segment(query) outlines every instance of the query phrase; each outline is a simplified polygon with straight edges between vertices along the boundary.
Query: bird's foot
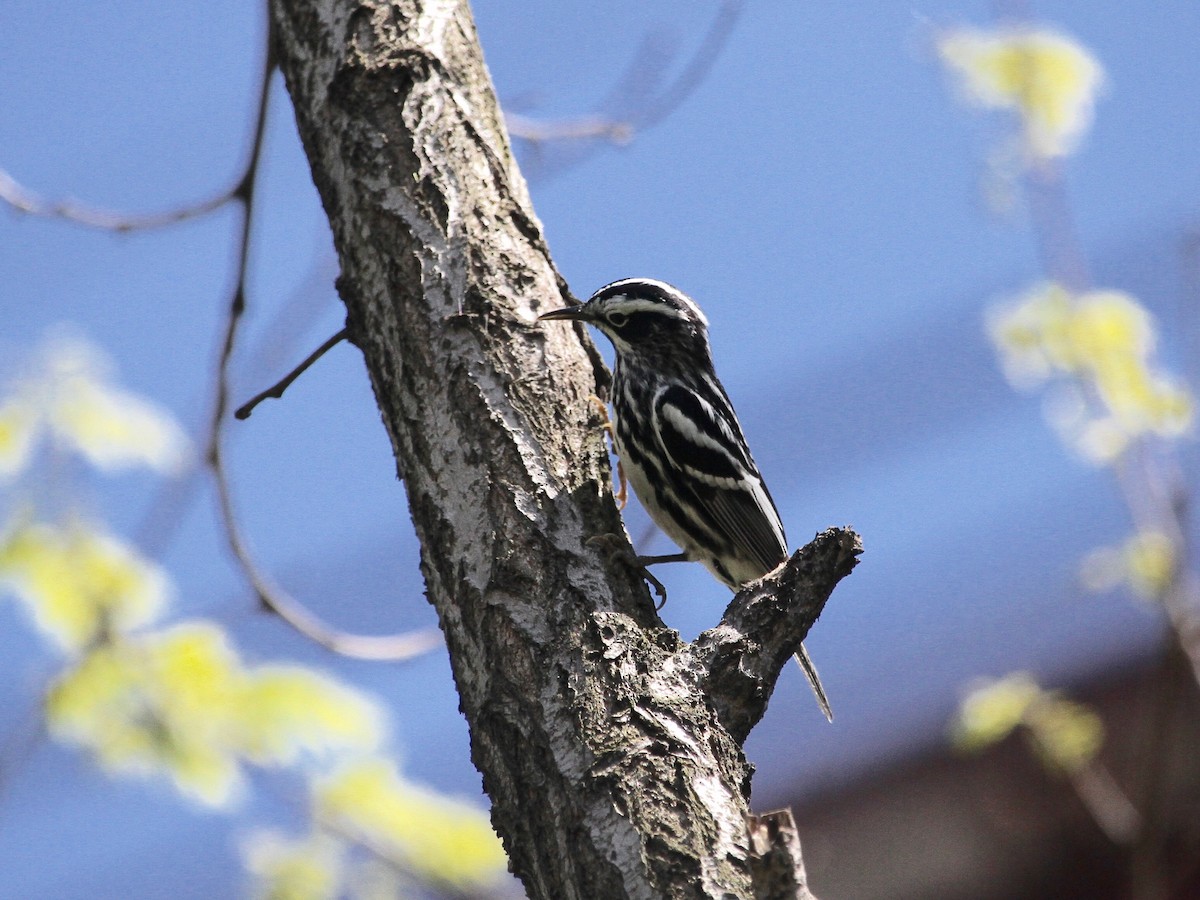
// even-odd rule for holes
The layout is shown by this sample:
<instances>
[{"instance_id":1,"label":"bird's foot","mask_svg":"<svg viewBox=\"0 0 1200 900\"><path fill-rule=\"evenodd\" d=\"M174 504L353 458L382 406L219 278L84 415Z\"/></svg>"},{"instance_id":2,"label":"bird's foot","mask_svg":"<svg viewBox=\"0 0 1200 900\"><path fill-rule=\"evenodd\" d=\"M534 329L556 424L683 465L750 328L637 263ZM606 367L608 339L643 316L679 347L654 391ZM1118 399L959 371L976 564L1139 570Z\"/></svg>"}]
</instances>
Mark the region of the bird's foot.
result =
<instances>
[{"instance_id":1,"label":"bird's foot","mask_svg":"<svg viewBox=\"0 0 1200 900\"><path fill-rule=\"evenodd\" d=\"M675 561L677 556L660 557L654 556L639 556L634 553L625 539L618 535L610 533L606 533L593 536L587 539L586 543L599 549L606 554L609 560L618 560L639 571L641 575L651 586L660 599L655 610L662 610L667 598L666 586L649 571L648 566L656 562Z\"/></svg>"}]
</instances>

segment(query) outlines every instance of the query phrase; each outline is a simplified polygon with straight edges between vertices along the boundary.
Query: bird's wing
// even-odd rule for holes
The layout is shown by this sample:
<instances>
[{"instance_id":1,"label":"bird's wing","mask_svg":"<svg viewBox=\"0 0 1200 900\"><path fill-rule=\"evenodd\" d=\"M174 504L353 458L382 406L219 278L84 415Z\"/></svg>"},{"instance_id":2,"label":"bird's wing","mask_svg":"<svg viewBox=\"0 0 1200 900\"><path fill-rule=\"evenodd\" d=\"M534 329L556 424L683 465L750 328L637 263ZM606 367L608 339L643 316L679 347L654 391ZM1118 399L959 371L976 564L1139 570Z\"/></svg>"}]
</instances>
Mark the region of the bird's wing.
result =
<instances>
[{"instance_id":1,"label":"bird's wing","mask_svg":"<svg viewBox=\"0 0 1200 900\"><path fill-rule=\"evenodd\" d=\"M735 549L739 557L758 561L764 574L774 568L787 557L787 547L783 527L775 505L750 454L735 415L722 391L705 390L704 394L680 384L672 384L657 395L653 409L655 431L664 452L682 474L675 489L692 496L698 508Z\"/></svg>"}]
</instances>

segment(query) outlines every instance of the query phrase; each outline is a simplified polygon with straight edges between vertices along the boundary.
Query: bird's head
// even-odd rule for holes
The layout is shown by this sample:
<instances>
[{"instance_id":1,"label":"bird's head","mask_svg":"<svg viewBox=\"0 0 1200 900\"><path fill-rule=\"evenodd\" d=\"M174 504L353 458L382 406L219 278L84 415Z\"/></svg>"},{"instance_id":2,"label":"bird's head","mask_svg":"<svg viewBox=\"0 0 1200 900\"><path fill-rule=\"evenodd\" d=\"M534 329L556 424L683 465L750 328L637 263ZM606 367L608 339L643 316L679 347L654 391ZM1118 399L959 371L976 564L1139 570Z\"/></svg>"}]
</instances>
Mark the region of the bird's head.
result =
<instances>
[{"instance_id":1,"label":"bird's head","mask_svg":"<svg viewBox=\"0 0 1200 900\"><path fill-rule=\"evenodd\" d=\"M619 357L634 355L663 359L679 353L708 355L707 321L702 311L686 294L670 285L653 279L630 278L614 282L598 290L584 303L548 312L538 316L540 320L574 320L593 325L610 339Z\"/></svg>"}]
</instances>

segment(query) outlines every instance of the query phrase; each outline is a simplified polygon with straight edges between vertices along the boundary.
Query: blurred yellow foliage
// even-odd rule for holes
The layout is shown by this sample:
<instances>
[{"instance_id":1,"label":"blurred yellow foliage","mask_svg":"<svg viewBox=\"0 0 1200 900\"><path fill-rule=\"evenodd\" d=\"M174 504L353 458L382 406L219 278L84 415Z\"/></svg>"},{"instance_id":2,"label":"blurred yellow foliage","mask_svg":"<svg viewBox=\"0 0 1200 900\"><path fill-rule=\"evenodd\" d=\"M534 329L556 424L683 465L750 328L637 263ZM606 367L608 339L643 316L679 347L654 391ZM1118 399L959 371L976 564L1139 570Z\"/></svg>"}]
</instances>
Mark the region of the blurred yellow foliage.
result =
<instances>
[{"instance_id":1,"label":"blurred yellow foliage","mask_svg":"<svg viewBox=\"0 0 1200 900\"><path fill-rule=\"evenodd\" d=\"M1029 730L1035 750L1048 768L1068 774L1078 771L1090 763L1102 747L1104 738L1104 726L1098 715L1085 705L1066 699L1054 693L1046 692L1027 710L1025 724Z\"/></svg>"},{"instance_id":2,"label":"blurred yellow foliage","mask_svg":"<svg viewBox=\"0 0 1200 900\"><path fill-rule=\"evenodd\" d=\"M1090 125L1095 98L1103 81L1103 71L1097 60L1080 43L1052 31L1025 26L1011 26L988 31L968 28L947 30L938 38L938 51L945 65L956 75L968 101L981 107L1013 110L1020 116L1027 150L1035 160L1063 156L1072 152Z\"/></svg>"},{"instance_id":3,"label":"blurred yellow foliage","mask_svg":"<svg viewBox=\"0 0 1200 900\"><path fill-rule=\"evenodd\" d=\"M162 570L119 539L78 521L61 528L45 524L28 524L19 522L0 540L0 586L7 587L22 601L40 630L66 651L79 652L110 631L126 631L152 622L162 610L168 597L168 581Z\"/></svg>"},{"instance_id":4,"label":"blurred yellow foliage","mask_svg":"<svg viewBox=\"0 0 1200 900\"><path fill-rule=\"evenodd\" d=\"M1086 557L1081 568L1081 580L1089 590L1108 590L1126 583L1141 599L1152 600L1160 598L1173 582L1179 560L1175 545L1169 536L1157 531L1144 531L1134 535L1120 546L1098 548Z\"/></svg>"},{"instance_id":5,"label":"blurred yellow foliage","mask_svg":"<svg viewBox=\"0 0 1200 900\"><path fill-rule=\"evenodd\" d=\"M348 765L321 782L316 788L315 800L317 820L331 822L338 831L346 833L402 862L404 867L426 880L466 890L489 883L506 869L506 856L485 814L473 806L439 795L403 778L389 760L370 758Z\"/></svg>"},{"instance_id":6,"label":"blurred yellow foliage","mask_svg":"<svg viewBox=\"0 0 1200 900\"><path fill-rule=\"evenodd\" d=\"M1102 746L1104 733L1103 724L1097 715L1087 707L1041 688L1029 672L1016 672L999 679L982 682L964 697L952 727L953 742L959 749L970 752L983 750L1005 738L1015 729L1023 726L1039 757L1048 768L1067 773L1074 772L1091 762Z\"/></svg>"},{"instance_id":7,"label":"blurred yellow foliage","mask_svg":"<svg viewBox=\"0 0 1200 900\"><path fill-rule=\"evenodd\" d=\"M1172 584L1175 576L1178 559L1174 542L1166 535L1160 532L1147 531L1136 535L1127 542L1124 549L1127 562L1129 584L1136 593L1146 599L1154 599L1162 596L1163 592Z\"/></svg>"},{"instance_id":8,"label":"blurred yellow foliage","mask_svg":"<svg viewBox=\"0 0 1200 900\"><path fill-rule=\"evenodd\" d=\"M989 328L993 341L1000 352L1005 371L1010 380L1019 385L1040 383L1056 372L1074 371L1076 356L1070 341L1070 324L1073 314L1072 295L1064 288L1052 282L1034 288L1002 310L994 311L990 317Z\"/></svg>"},{"instance_id":9,"label":"blurred yellow foliage","mask_svg":"<svg viewBox=\"0 0 1200 900\"><path fill-rule=\"evenodd\" d=\"M25 469L29 463L30 455L37 433L39 415L37 410L26 398L14 397L0 403L0 479L9 478Z\"/></svg>"},{"instance_id":10,"label":"blurred yellow foliage","mask_svg":"<svg viewBox=\"0 0 1200 900\"><path fill-rule=\"evenodd\" d=\"M197 621L180 624L162 632L112 641L87 654L54 684L47 701L48 723L55 736L93 749L104 766L116 772L143 774L160 772L171 777L182 792L212 806L230 802L240 784L242 761L274 766L293 762L300 752L370 751L380 738L379 714L371 703L350 689L300 667L244 667L218 625Z\"/></svg>"},{"instance_id":11,"label":"blurred yellow foliage","mask_svg":"<svg viewBox=\"0 0 1200 900\"><path fill-rule=\"evenodd\" d=\"M297 767L310 781L320 772L339 771L321 784L322 812L345 825L346 835L318 830L298 842L264 832L245 844L245 856L262 896L284 900L325 900L352 888L361 896L395 896L402 881L397 859L409 881L417 877L452 887L481 885L505 869L505 858L483 812L401 780L393 765L380 759L348 768L345 761L377 752L382 738L384 713L362 694L308 668L294 665L245 666L224 630L216 622L192 621L152 630L166 606L170 585L162 569L104 530L67 515L65 526L37 522L32 511L21 509L0 527L0 593L15 594L39 629L70 656L50 687L45 704L47 729L56 739L88 749L111 774L168 777L182 794L213 806L226 805L238 795L246 765ZM106 360L84 340L50 340L29 373L12 384L9 399L0 399L0 480L27 475L42 441L50 464L27 480L59 473L55 458L72 451L103 470L141 464L168 473L184 464L187 442L174 420L149 402L110 385ZM354 839L381 855L356 868L357 883L345 884ZM68 493L58 485L55 506Z\"/></svg>"},{"instance_id":12,"label":"blurred yellow foliage","mask_svg":"<svg viewBox=\"0 0 1200 900\"><path fill-rule=\"evenodd\" d=\"M329 836L317 834L296 841L272 832L258 832L243 843L243 855L249 871L257 880L257 889L254 895L265 900L329 900L341 896L344 862L344 844Z\"/></svg>"},{"instance_id":13,"label":"blurred yellow foliage","mask_svg":"<svg viewBox=\"0 0 1200 900\"><path fill-rule=\"evenodd\" d=\"M1028 672L1017 672L996 681L987 681L971 690L961 702L956 720L953 725L953 741L959 748L971 751L985 748L1003 739L1022 722L1028 708L1039 696L1040 688Z\"/></svg>"},{"instance_id":14,"label":"blurred yellow foliage","mask_svg":"<svg viewBox=\"0 0 1200 900\"><path fill-rule=\"evenodd\" d=\"M382 730L380 715L376 707L359 693L311 670L299 666L263 665L244 674L235 711L240 713L239 727L244 751L250 760L263 764L287 764L295 761L302 752L321 753L345 750L369 750L378 744Z\"/></svg>"},{"instance_id":15,"label":"blurred yellow foliage","mask_svg":"<svg viewBox=\"0 0 1200 900\"><path fill-rule=\"evenodd\" d=\"M76 452L100 469L111 470L140 465L165 473L178 472L187 462L190 442L170 413L144 399L111 384L111 364L98 349L82 339L60 335L46 341L31 372L11 386L11 395L0 407L0 476L10 477L21 473L29 463L31 448L42 435L49 435L58 447Z\"/></svg>"},{"instance_id":16,"label":"blurred yellow foliage","mask_svg":"<svg viewBox=\"0 0 1200 900\"><path fill-rule=\"evenodd\" d=\"M1110 462L1127 447L1130 439L1149 434L1167 438L1181 435L1192 425L1193 401L1187 390L1152 368L1155 336L1152 318L1134 298L1120 291L1104 290L1074 295L1059 284L1049 283L1031 290L1008 309L993 316L990 331L1009 379L1018 385L1041 382L1055 374L1076 377L1088 397L1093 397L1104 408L1102 414L1088 414L1086 400L1082 400L1057 423L1063 427L1069 439L1087 458L1100 463Z\"/></svg>"}]
</instances>

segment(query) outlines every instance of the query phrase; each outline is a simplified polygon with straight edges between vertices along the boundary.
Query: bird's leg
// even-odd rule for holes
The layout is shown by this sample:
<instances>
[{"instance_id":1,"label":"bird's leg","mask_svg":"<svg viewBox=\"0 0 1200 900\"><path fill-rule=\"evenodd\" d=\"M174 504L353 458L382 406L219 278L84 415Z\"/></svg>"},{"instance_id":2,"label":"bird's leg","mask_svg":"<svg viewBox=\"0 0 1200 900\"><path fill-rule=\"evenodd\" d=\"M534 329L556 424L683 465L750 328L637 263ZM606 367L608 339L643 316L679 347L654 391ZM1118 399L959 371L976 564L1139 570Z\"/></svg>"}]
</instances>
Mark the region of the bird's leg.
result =
<instances>
[{"instance_id":1,"label":"bird's leg","mask_svg":"<svg viewBox=\"0 0 1200 900\"><path fill-rule=\"evenodd\" d=\"M653 564L675 562L686 562L691 559L685 551L680 553L652 556L639 555L634 558L633 564L640 569L643 577L653 585L661 598L659 603L656 607L656 611L661 611L666 602L666 593L665 588L657 578L650 572L648 567Z\"/></svg>"},{"instance_id":2,"label":"bird's leg","mask_svg":"<svg viewBox=\"0 0 1200 900\"><path fill-rule=\"evenodd\" d=\"M682 553L658 556L639 556L632 553L627 544L618 535L607 533L590 537L586 543L599 548L606 552L610 560L617 559L638 570L643 578L650 584L660 599L655 610L661 610L665 604L667 597L665 586L649 571L648 566L656 563L688 561L687 553Z\"/></svg>"},{"instance_id":3,"label":"bird's leg","mask_svg":"<svg viewBox=\"0 0 1200 900\"><path fill-rule=\"evenodd\" d=\"M593 394L589 399L598 410L602 419L601 428L608 438L611 454L616 457L616 470L619 488L613 493L619 510L623 510L628 498L627 483L620 456L616 451L615 438L612 421L608 413L607 405Z\"/></svg>"},{"instance_id":4,"label":"bird's leg","mask_svg":"<svg viewBox=\"0 0 1200 900\"><path fill-rule=\"evenodd\" d=\"M628 496L626 476L623 469L623 465L619 455L616 456L616 470L619 486L615 496L619 511L623 510L627 502Z\"/></svg>"},{"instance_id":5,"label":"bird's leg","mask_svg":"<svg viewBox=\"0 0 1200 900\"><path fill-rule=\"evenodd\" d=\"M656 564L675 562L688 562L692 558L685 552L678 552L680 553L651 556L637 556L634 561L638 566L645 567Z\"/></svg>"}]
</instances>

